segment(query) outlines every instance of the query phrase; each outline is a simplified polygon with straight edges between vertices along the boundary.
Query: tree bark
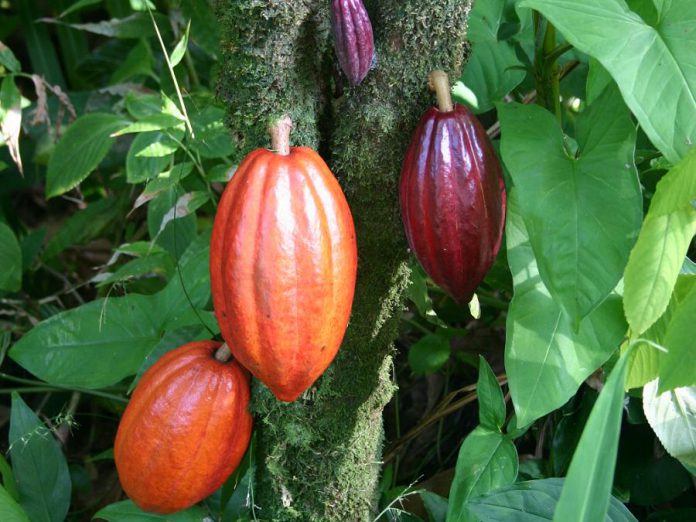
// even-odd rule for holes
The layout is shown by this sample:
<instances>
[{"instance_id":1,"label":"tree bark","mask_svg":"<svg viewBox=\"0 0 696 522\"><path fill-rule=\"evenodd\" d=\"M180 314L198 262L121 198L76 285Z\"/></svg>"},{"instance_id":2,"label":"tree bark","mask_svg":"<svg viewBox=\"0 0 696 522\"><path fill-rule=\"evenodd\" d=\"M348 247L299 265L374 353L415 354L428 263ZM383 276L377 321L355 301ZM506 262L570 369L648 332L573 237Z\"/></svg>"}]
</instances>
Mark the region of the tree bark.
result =
<instances>
[{"instance_id":1,"label":"tree bark","mask_svg":"<svg viewBox=\"0 0 696 522\"><path fill-rule=\"evenodd\" d=\"M381 412L393 395L392 354L405 289L408 283L407 250L399 214L398 183L402 158L419 117L434 100L427 88L429 71L443 68L455 79L468 52L465 36L470 0L405 0L365 1L374 27L377 64L360 87L346 89L340 97L335 97L335 70L328 0L217 0L217 11L222 23L221 67L217 94L228 106L228 123L238 140L240 157L258 147L268 147L267 123L288 113L296 124L291 143L314 147L325 157L344 188L354 216L359 252L358 283L348 332L336 360L317 384L296 403L278 403L263 385L255 383L253 404L257 433L257 474L254 495L257 517L264 520L341 521L370 521L378 514L378 486L383 433Z\"/></svg>"}]
</instances>

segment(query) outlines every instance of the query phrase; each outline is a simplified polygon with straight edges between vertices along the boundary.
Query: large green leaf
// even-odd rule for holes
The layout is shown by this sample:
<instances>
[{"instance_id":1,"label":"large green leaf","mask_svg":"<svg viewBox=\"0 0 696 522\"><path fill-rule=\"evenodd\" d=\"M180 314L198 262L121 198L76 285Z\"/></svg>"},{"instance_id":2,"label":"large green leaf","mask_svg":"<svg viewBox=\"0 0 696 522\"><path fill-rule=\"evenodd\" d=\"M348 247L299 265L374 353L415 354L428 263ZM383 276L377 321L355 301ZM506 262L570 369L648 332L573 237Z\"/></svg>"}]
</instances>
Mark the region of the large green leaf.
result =
<instances>
[{"instance_id":1,"label":"large green leaf","mask_svg":"<svg viewBox=\"0 0 696 522\"><path fill-rule=\"evenodd\" d=\"M696 141L696 63L693 59L693 50L696 46L696 3L685 1L660 1L658 17L653 26L648 24L636 13L630 10L623 0L523 0L520 5L538 10L556 26L571 44L600 61L616 81L626 102L653 143L673 163L679 161Z\"/></svg>"},{"instance_id":2,"label":"large green leaf","mask_svg":"<svg viewBox=\"0 0 696 522\"><path fill-rule=\"evenodd\" d=\"M555 522L594 522L605 519L610 502L623 410L624 386L628 356L628 352L622 355L614 367L601 392L592 410L570 465L567 477L554 516Z\"/></svg>"},{"instance_id":3,"label":"large green leaf","mask_svg":"<svg viewBox=\"0 0 696 522\"><path fill-rule=\"evenodd\" d=\"M413 372L417 374L427 374L437 372L450 359L451 349L449 340L443 336L434 333L426 335L409 347L408 354L409 365Z\"/></svg>"},{"instance_id":4,"label":"large green leaf","mask_svg":"<svg viewBox=\"0 0 696 522\"><path fill-rule=\"evenodd\" d=\"M479 409L479 421L481 426L496 431L501 431L505 422L506 414L506 407L502 391L494 373L489 365L483 356L479 356L479 376L477 386L477 390Z\"/></svg>"},{"instance_id":5,"label":"large green leaf","mask_svg":"<svg viewBox=\"0 0 696 522\"><path fill-rule=\"evenodd\" d=\"M144 512L137 507L132 501L128 500L109 505L102 509L94 515L95 519L105 520L111 522L203 522L209 519L206 512L203 508L196 506L173 514L161 515Z\"/></svg>"},{"instance_id":6,"label":"large green leaf","mask_svg":"<svg viewBox=\"0 0 696 522\"><path fill-rule=\"evenodd\" d=\"M658 393L657 379L645 385L643 389L643 405L645 416L662 444L669 454L690 466L696 466L696 386L678 388L664 393Z\"/></svg>"},{"instance_id":7,"label":"large green leaf","mask_svg":"<svg viewBox=\"0 0 696 522\"><path fill-rule=\"evenodd\" d=\"M182 140L184 132L178 129L173 129L169 131L145 132L137 135L130 146L126 160L126 171L128 183L140 183L156 177L170 165L174 151L178 148L177 140Z\"/></svg>"},{"instance_id":8,"label":"large green leaf","mask_svg":"<svg viewBox=\"0 0 696 522\"><path fill-rule=\"evenodd\" d=\"M30 522L30 520L22 508L11 496L4 487L0 486L0 519L4 522Z\"/></svg>"},{"instance_id":9,"label":"large green leaf","mask_svg":"<svg viewBox=\"0 0 696 522\"><path fill-rule=\"evenodd\" d=\"M647 330L664 312L668 305L690 243L696 232L696 209L693 204L696 199L696 148L666 174L659 182L649 211L644 222L637 242L631 253L624 277L624 305L625 313L634 336L638 336Z\"/></svg>"},{"instance_id":10,"label":"large green leaf","mask_svg":"<svg viewBox=\"0 0 696 522\"><path fill-rule=\"evenodd\" d=\"M21 288L22 276L22 255L19 243L11 228L0 221L0 268L0 290L13 291L17 291Z\"/></svg>"},{"instance_id":11,"label":"large green leaf","mask_svg":"<svg viewBox=\"0 0 696 522\"><path fill-rule=\"evenodd\" d=\"M68 129L56 146L48 162L46 185L46 194L48 198L60 195L72 189L85 179L101 162L109 151L115 139L109 136L126 123L122 118L113 114L101 113L91 113L78 118Z\"/></svg>"},{"instance_id":12,"label":"large green leaf","mask_svg":"<svg viewBox=\"0 0 696 522\"><path fill-rule=\"evenodd\" d=\"M660 393L675 388L696 385L696 352L694 344L694 320L696 316L696 286L691 291L678 305L666 329L663 344L667 352L661 355L658 392Z\"/></svg>"},{"instance_id":13,"label":"large green leaf","mask_svg":"<svg viewBox=\"0 0 696 522\"><path fill-rule=\"evenodd\" d=\"M581 321L578 329L553 299L539 276L537 265L519 209L517 187L509 191L506 231L508 260L513 277L515 292L508 312L505 363L511 395L517 416L517 426L525 426L544 415L562 406L574 394L585 379L610 357L625 333L626 328L619 299L613 296Z\"/></svg>"},{"instance_id":14,"label":"large green leaf","mask_svg":"<svg viewBox=\"0 0 696 522\"><path fill-rule=\"evenodd\" d=\"M510 438L498 432L479 426L467 436L460 449L454 478L451 486L447 518L448 522L470 521L470 515L467 509L467 502L470 498L513 483L516 479L518 468L518 457L516 449Z\"/></svg>"},{"instance_id":15,"label":"large green leaf","mask_svg":"<svg viewBox=\"0 0 696 522\"><path fill-rule=\"evenodd\" d=\"M101 388L118 382L123 378L136 372L146 355L160 341L162 318L153 297L132 294L125 297L96 300L71 310L57 314L38 324L18 341L9 352L10 358L41 379L53 384L86 388Z\"/></svg>"},{"instance_id":16,"label":"large green leaf","mask_svg":"<svg viewBox=\"0 0 696 522\"><path fill-rule=\"evenodd\" d=\"M462 82L476 94L478 104L473 111L477 113L486 112L494 107L494 103L502 98L520 84L526 75L512 45L509 41L498 41L497 35L501 24L504 20L503 16L506 0L489 0L475 2L470 14L468 36L472 46L472 52L469 57L462 76Z\"/></svg>"},{"instance_id":17,"label":"large green leaf","mask_svg":"<svg viewBox=\"0 0 696 522\"><path fill-rule=\"evenodd\" d=\"M557 478L546 479L522 482L497 490L483 496L471 499L469 505L470 510L484 522L537 522L553 520L553 513L563 487L563 479ZM606 518L596 519L608 522L637 522L635 518L627 508L616 498L612 497Z\"/></svg>"},{"instance_id":18,"label":"large green leaf","mask_svg":"<svg viewBox=\"0 0 696 522\"><path fill-rule=\"evenodd\" d=\"M501 155L518 191L521 209L543 282L554 297L575 321L587 315L610 294L621 278L632 246L635 242L642 219L642 198L633 158L636 133L629 113L614 87L607 89L577 120L578 151L572 157L565 149L563 136L555 118L542 108L534 105L507 104L498 106L502 134Z\"/></svg>"},{"instance_id":19,"label":"large green leaf","mask_svg":"<svg viewBox=\"0 0 696 522\"><path fill-rule=\"evenodd\" d=\"M70 504L71 484L67 463L58 443L50 432L17 393L13 393L9 436L12 466L20 496L20 503L33 522L63 522Z\"/></svg>"}]
</instances>

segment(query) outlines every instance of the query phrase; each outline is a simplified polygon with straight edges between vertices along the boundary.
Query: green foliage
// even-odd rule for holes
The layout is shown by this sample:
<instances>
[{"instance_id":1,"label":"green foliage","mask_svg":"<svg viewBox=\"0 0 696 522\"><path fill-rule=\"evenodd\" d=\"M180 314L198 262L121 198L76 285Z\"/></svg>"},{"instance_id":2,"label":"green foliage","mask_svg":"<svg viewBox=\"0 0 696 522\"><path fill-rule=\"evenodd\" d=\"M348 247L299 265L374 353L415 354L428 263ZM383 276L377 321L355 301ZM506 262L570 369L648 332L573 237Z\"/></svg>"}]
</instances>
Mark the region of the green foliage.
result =
<instances>
[{"instance_id":1,"label":"green foliage","mask_svg":"<svg viewBox=\"0 0 696 522\"><path fill-rule=\"evenodd\" d=\"M95 518L102 519L111 522L118 522L127 520L134 522L155 522L159 521L176 522L200 522L206 518L206 511L199 507L195 507L169 515L161 515L144 512L141 510L130 501L124 501L112 504L104 508L95 514Z\"/></svg>"},{"instance_id":2,"label":"green foliage","mask_svg":"<svg viewBox=\"0 0 696 522\"><path fill-rule=\"evenodd\" d=\"M20 496L20 503L32 522L48 522L63 521L70 505L71 486L67 463L59 445L52 433L39 419L17 393L13 393L9 437L12 465Z\"/></svg>"},{"instance_id":3,"label":"green foliage","mask_svg":"<svg viewBox=\"0 0 696 522\"><path fill-rule=\"evenodd\" d=\"M18 242L11 228L0 222L0 266L2 266L0 273L0 290L18 291L21 287L22 273L22 253Z\"/></svg>"}]
</instances>

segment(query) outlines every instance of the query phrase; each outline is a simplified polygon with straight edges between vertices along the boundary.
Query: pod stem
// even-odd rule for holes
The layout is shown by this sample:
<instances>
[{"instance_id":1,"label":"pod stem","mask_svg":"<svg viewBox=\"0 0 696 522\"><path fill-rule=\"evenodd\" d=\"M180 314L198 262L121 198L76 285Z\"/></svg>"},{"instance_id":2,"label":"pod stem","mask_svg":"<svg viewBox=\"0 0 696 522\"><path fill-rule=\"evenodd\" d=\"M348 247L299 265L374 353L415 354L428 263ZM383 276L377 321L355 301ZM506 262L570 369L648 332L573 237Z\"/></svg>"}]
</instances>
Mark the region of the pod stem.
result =
<instances>
[{"instance_id":1,"label":"pod stem","mask_svg":"<svg viewBox=\"0 0 696 522\"><path fill-rule=\"evenodd\" d=\"M271 149L280 155L287 156L290 152L290 134L293 127L292 121L288 115L285 115L274 123L269 127L269 133L271 137Z\"/></svg>"},{"instance_id":2,"label":"pod stem","mask_svg":"<svg viewBox=\"0 0 696 522\"><path fill-rule=\"evenodd\" d=\"M217 349L214 355L215 359L223 363L227 363L232 358L232 354L226 342L221 347Z\"/></svg>"},{"instance_id":3,"label":"pod stem","mask_svg":"<svg viewBox=\"0 0 696 522\"><path fill-rule=\"evenodd\" d=\"M430 73L429 80L429 87L435 92L437 99L438 107L441 112L450 112L454 110L451 94L450 85L447 73L441 70L435 70Z\"/></svg>"}]
</instances>

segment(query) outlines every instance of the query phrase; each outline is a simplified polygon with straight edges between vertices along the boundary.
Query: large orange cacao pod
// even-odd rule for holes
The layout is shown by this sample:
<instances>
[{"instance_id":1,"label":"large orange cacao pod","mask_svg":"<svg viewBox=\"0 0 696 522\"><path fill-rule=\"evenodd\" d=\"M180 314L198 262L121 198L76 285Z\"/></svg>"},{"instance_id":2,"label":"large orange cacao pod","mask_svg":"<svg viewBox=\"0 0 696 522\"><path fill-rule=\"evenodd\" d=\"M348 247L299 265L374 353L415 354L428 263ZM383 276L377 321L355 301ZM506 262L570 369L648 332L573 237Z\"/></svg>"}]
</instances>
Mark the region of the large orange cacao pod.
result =
<instances>
[{"instance_id":1,"label":"large orange cacao pod","mask_svg":"<svg viewBox=\"0 0 696 522\"><path fill-rule=\"evenodd\" d=\"M354 293L357 259L355 232L351 212L339 184L321 157L309 147L292 147L286 155L263 149L255 150L243 160L223 194L216 215L211 243L210 268L214 308L223 336L231 348L234 357L270 389L279 400L294 401L325 371L337 353L348 323Z\"/></svg>"},{"instance_id":2,"label":"large orange cacao pod","mask_svg":"<svg viewBox=\"0 0 696 522\"><path fill-rule=\"evenodd\" d=\"M213 356L221 344L213 341L201 341L186 344L165 354L144 374L131 399L120 422L114 446L114 457L122 488L142 510L163 514L167 514L187 508L205 498L219 488L238 465L246 450L251 436L252 418L247 410L250 394L248 374L235 361L221 362Z\"/></svg>"},{"instance_id":3,"label":"large orange cacao pod","mask_svg":"<svg viewBox=\"0 0 696 522\"><path fill-rule=\"evenodd\" d=\"M468 302L492 265L500 247L505 222L506 196L500 163L485 130L474 115L464 106L456 104L444 110L432 106L425 112L414 133L403 163L400 185L400 202L402 217L409 245L426 272L438 285L457 301L463 304ZM441 88L450 90L448 83Z\"/></svg>"}]
</instances>

